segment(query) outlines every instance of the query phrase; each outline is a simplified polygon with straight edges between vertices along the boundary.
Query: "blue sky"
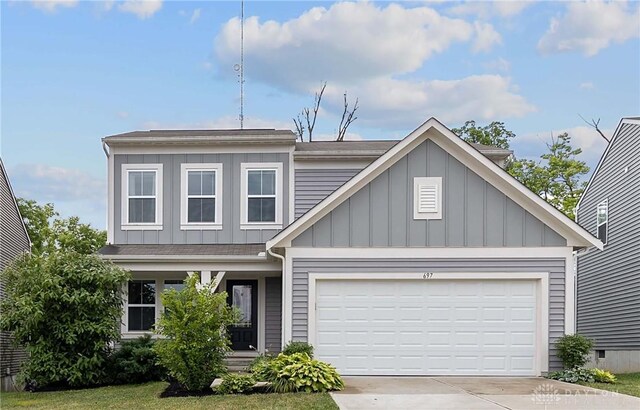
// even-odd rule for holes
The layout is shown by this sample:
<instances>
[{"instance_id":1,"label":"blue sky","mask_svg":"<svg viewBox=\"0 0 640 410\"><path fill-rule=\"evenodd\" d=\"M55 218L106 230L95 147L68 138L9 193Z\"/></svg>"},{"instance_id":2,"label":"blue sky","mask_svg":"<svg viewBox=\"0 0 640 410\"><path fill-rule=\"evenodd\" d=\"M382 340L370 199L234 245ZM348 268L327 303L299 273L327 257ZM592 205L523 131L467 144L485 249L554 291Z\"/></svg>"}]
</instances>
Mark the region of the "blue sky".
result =
<instances>
[{"instance_id":1,"label":"blue sky","mask_svg":"<svg viewBox=\"0 0 640 410\"><path fill-rule=\"evenodd\" d=\"M493 120L501 120L518 135L512 146L519 157L536 157L550 136L567 130L589 164L594 166L606 143L578 117L601 118L601 128L611 135L621 116L640 115L640 4L620 2L417 2L245 2L246 127L292 128L291 118L311 101L322 80L329 83L315 134L330 139L337 129L343 93L359 98L361 109L347 139L399 139L433 115L452 128L471 118L483 125ZM99 141L104 136L133 130L165 128L238 128L238 85L233 66L239 60L239 2L95 1L1 1L1 127L0 152L18 195L53 203L65 215L74 214L102 229L105 225L106 161Z\"/></svg>"}]
</instances>

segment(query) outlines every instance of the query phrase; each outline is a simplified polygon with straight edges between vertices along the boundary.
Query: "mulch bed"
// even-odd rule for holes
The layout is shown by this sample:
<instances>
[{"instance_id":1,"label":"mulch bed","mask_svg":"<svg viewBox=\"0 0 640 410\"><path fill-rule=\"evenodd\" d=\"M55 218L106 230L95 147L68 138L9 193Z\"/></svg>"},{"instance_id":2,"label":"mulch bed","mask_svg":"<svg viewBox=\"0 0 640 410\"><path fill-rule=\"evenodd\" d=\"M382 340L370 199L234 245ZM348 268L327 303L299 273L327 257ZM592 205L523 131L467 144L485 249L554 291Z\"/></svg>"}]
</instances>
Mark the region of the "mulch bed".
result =
<instances>
[{"instance_id":1,"label":"mulch bed","mask_svg":"<svg viewBox=\"0 0 640 410\"><path fill-rule=\"evenodd\" d=\"M216 394L211 388L207 388L201 391L189 391L183 388L178 382L172 381L167 387L160 395L161 398L182 397L199 397L215 395ZM256 387L252 389L252 391L245 394L260 394L268 392L266 387Z\"/></svg>"}]
</instances>

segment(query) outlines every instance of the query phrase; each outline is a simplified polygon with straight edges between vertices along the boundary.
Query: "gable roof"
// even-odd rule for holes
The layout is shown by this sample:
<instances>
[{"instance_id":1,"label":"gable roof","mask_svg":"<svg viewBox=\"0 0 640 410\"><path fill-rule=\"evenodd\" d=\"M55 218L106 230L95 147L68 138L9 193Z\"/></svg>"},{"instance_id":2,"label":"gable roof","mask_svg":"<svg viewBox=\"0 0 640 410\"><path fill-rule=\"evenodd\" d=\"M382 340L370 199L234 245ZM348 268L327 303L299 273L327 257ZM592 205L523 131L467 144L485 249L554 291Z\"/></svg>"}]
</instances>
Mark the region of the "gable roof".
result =
<instances>
[{"instance_id":1,"label":"gable roof","mask_svg":"<svg viewBox=\"0 0 640 410\"><path fill-rule=\"evenodd\" d=\"M640 117L623 117L620 121L613 135L593 172L586 187L576 205L577 210L580 206L582 201L585 197L592 183L595 179L601 167L605 161L609 153L611 148L617 139L618 136L623 125L627 124L631 124L640 126ZM576 219L578 213L576 211Z\"/></svg>"},{"instance_id":2,"label":"gable roof","mask_svg":"<svg viewBox=\"0 0 640 410\"><path fill-rule=\"evenodd\" d=\"M459 137L436 119L432 117L326 198L267 242L266 249L291 246L291 241L340 204L406 155L426 139L431 139L488 182L566 239L569 246L580 248L595 246L602 250L603 244L583 228L535 194L497 165Z\"/></svg>"},{"instance_id":3,"label":"gable roof","mask_svg":"<svg viewBox=\"0 0 640 410\"><path fill-rule=\"evenodd\" d=\"M11 197L19 220L27 242L30 249L32 244L25 224L19 209L15 195L3 162L0 157L0 173L2 177L5 181L9 191Z\"/></svg>"}]
</instances>

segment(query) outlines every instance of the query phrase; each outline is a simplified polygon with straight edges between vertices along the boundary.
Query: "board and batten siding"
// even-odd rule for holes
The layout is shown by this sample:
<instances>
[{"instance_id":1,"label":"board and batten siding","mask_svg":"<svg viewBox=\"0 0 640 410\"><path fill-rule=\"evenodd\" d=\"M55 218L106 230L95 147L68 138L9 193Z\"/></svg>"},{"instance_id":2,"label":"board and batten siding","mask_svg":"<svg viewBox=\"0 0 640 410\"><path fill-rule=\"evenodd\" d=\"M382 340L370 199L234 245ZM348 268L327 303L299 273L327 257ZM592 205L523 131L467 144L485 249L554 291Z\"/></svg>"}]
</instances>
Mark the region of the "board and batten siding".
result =
<instances>
[{"instance_id":1,"label":"board and batten siding","mask_svg":"<svg viewBox=\"0 0 640 410\"><path fill-rule=\"evenodd\" d=\"M566 246L565 239L465 166L431 140L427 140L346 200L300 235L293 242L293 246L318 247L422 247L427 246L518 247ZM413 177L443 177L443 218L439 220L413 220Z\"/></svg>"},{"instance_id":2,"label":"board and batten siding","mask_svg":"<svg viewBox=\"0 0 640 410\"><path fill-rule=\"evenodd\" d=\"M283 227L287 225L289 211L289 153L234 153L232 154L114 154L114 161L114 231L116 244L172 244L263 243L272 238L279 230L240 230L241 178L241 163L278 162L283 163L283 170L280 180L283 185L282 212ZM223 183L222 230L180 230L181 182L181 163L222 163ZM121 230L122 189L122 164L163 164L163 230Z\"/></svg>"},{"instance_id":3,"label":"board and batten siding","mask_svg":"<svg viewBox=\"0 0 640 410\"><path fill-rule=\"evenodd\" d=\"M295 169L295 217L296 219L304 214L354 176L361 171L359 169Z\"/></svg>"},{"instance_id":4,"label":"board and batten siding","mask_svg":"<svg viewBox=\"0 0 640 410\"><path fill-rule=\"evenodd\" d=\"M265 308L265 347L270 352L278 352L281 350L282 312L282 277L267 277L265 280L266 307Z\"/></svg>"},{"instance_id":5,"label":"board and batten siding","mask_svg":"<svg viewBox=\"0 0 640 410\"><path fill-rule=\"evenodd\" d=\"M4 166L0 164L0 272L19 255L29 251L30 246L29 239L26 235L22 220L17 210L7 176L4 171ZM2 377L2 388L9 390L12 386L11 380L5 380L5 376L13 376L17 374L20 366L27 356L24 350L15 348L12 343L11 332L0 332L0 377ZM0 300L5 298L5 283L0 280Z\"/></svg>"},{"instance_id":6,"label":"board and batten siding","mask_svg":"<svg viewBox=\"0 0 640 410\"><path fill-rule=\"evenodd\" d=\"M596 211L598 203L608 198L608 230L607 243L602 251L593 249L578 258L577 269L577 332L595 340L596 348L612 350L640 350L640 124L622 124L619 133L580 203L577 221L592 234L597 235Z\"/></svg>"},{"instance_id":7,"label":"board and batten siding","mask_svg":"<svg viewBox=\"0 0 640 410\"><path fill-rule=\"evenodd\" d=\"M306 341L308 334L308 273L369 273L374 280L376 273L405 272L511 272L549 272L549 371L561 369L562 365L556 355L555 342L564 334L565 282L565 259L558 258L458 259L405 259L353 258L349 259L339 258L294 258L292 264L293 293L292 298L292 341Z\"/></svg>"}]
</instances>

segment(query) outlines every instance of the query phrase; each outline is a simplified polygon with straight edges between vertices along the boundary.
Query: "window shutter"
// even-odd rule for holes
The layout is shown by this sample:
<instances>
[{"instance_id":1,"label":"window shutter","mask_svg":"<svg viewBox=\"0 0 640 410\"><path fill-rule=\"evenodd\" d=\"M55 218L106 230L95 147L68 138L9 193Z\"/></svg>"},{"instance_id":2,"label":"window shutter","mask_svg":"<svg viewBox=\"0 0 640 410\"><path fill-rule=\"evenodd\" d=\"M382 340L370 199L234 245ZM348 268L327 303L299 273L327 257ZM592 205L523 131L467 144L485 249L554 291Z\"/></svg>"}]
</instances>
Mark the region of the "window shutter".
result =
<instances>
[{"instance_id":1,"label":"window shutter","mask_svg":"<svg viewBox=\"0 0 640 410\"><path fill-rule=\"evenodd\" d=\"M442 219L442 177L416 177L414 180L414 219Z\"/></svg>"}]
</instances>

